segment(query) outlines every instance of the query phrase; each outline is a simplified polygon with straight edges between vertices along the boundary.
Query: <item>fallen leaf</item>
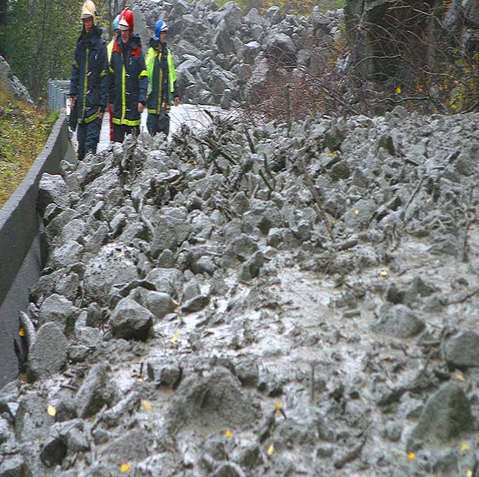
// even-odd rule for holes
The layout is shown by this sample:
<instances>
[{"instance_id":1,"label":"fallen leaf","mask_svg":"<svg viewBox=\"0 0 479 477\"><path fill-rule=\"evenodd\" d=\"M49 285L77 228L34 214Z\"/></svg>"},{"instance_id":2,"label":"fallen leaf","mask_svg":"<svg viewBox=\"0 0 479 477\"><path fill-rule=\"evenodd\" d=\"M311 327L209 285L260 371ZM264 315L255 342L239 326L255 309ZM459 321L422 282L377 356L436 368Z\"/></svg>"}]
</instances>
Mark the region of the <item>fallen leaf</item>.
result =
<instances>
[{"instance_id":1,"label":"fallen leaf","mask_svg":"<svg viewBox=\"0 0 479 477\"><path fill-rule=\"evenodd\" d=\"M402 89L401 88L400 86L397 86L394 91L395 91L396 94L401 94Z\"/></svg>"},{"instance_id":2,"label":"fallen leaf","mask_svg":"<svg viewBox=\"0 0 479 477\"><path fill-rule=\"evenodd\" d=\"M275 450L274 446L272 443L267 450L267 454L270 456L272 456L274 454Z\"/></svg>"},{"instance_id":3,"label":"fallen leaf","mask_svg":"<svg viewBox=\"0 0 479 477\"><path fill-rule=\"evenodd\" d=\"M470 469L469 468L466 472L466 477L473 477L473 471Z\"/></svg>"},{"instance_id":4,"label":"fallen leaf","mask_svg":"<svg viewBox=\"0 0 479 477\"><path fill-rule=\"evenodd\" d=\"M465 381L465 377L463 373L461 371L457 370L452 374L453 379L463 382Z\"/></svg>"},{"instance_id":5,"label":"fallen leaf","mask_svg":"<svg viewBox=\"0 0 479 477\"><path fill-rule=\"evenodd\" d=\"M408 461L411 462L415 461L416 459L416 454L413 452L408 452L407 457Z\"/></svg>"},{"instance_id":6,"label":"fallen leaf","mask_svg":"<svg viewBox=\"0 0 479 477\"><path fill-rule=\"evenodd\" d=\"M123 473L128 473L131 469L131 465L128 463L124 463L120 465L120 472Z\"/></svg>"},{"instance_id":7,"label":"fallen leaf","mask_svg":"<svg viewBox=\"0 0 479 477\"><path fill-rule=\"evenodd\" d=\"M281 401L277 400L278 401L275 401L274 407L275 411L275 415L278 417L283 413L281 412L283 408Z\"/></svg>"},{"instance_id":8,"label":"fallen leaf","mask_svg":"<svg viewBox=\"0 0 479 477\"><path fill-rule=\"evenodd\" d=\"M359 209L354 209L353 211L356 216L359 215Z\"/></svg>"},{"instance_id":9,"label":"fallen leaf","mask_svg":"<svg viewBox=\"0 0 479 477\"><path fill-rule=\"evenodd\" d=\"M462 455L464 455L469 451L471 450L471 447L469 443L470 442L464 441L460 443L460 451Z\"/></svg>"},{"instance_id":10,"label":"fallen leaf","mask_svg":"<svg viewBox=\"0 0 479 477\"><path fill-rule=\"evenodd\" d=\"M48 405L47 410L48 415L52 417L55 417L57 412L56 407L52 405Z\"/></svg>"},{"instance_id":11,"label":"fallen leaf","mask_svg":"<svg viewBox=\"0 0 479 477\"><path fill-rule=\"evenodd\" d=\"M383 270L379 272L380 277L385 278L386 278L390 275L389 274L387 270Z\"/></svg>"},{"instance_id":12,"label":"fallen leaf","mask_svg":"<svg viewBox=\"0 0 479 477\"><path fill-rule=\"evenodd\" d=\"M170 340L173 345L175 345L177 344L180 337L180 332L178 329L171 338L171 340Z\"/></svg>"},{"instance_id":13,"label":"fallen leaf","mask_svg":"<svg viewBox=\"0 0 479 477\"><path fill-rule=\"evenodd\" d=\"M231 440L233 437L233 432L231 430L227 429L224 434L226 439Z\"/></svg>"},{"instance_id":14,"label":"fallen leaf","mask_svg":"<svg viewBox=\"0 0 479 477\"><path fill-rule=\"evenodd\" d=\"M18 333L20 337L25 337L26 333L24 328L22 327L19 328L19 333Z\"/></svg>"},{"instance_id":15,"label":"fallen leaf","mask_svg":"<svg viewBox=\"0 0 479 477\"><path fill-rule=\"evenodd\" d=\"M150 401L146 400L141 400L141 406L143 410L143 411L148 412L152 412L153 408L152 404Z\"/></svg>"}]
</instances>

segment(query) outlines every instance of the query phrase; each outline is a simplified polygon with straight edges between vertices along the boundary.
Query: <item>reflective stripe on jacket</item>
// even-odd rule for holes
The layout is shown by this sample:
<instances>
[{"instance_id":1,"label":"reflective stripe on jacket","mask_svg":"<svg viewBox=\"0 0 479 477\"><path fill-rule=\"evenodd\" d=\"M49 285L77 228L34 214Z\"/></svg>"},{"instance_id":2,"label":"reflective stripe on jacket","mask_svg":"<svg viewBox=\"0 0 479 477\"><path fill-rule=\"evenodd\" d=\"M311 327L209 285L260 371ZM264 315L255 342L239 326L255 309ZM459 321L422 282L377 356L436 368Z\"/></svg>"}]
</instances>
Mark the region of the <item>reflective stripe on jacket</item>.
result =
<instances>
[{"instance_id":1,"label":"reflective stripe on jacket","mask_svg":"<svg viewBox=\"0 0 479 477\"><path fill-rule=\"evenodd\" d=\"M167 60L166 62L167 70L166 74L167 78L167 92L164 91L164 70L162 67L162 52L150 47L147 52L146 65L148 76L148 94L147 105L149 113L159 114L162 107L163 99L166 99L167 103L171 104L173 99L176 95L176 71L173 56L169 48L165 47Z\"/></svg>"},{"instance_id":2,"label":"reflective stripe on jacket","mask_svg":"<svg viewBox=\"0 0 479 477\"><path fill-rule=\"evenodd\" d=\"M92 31L88 33L83 30L77 42L74 55L69 95L77 97L78 117L79 124L87 124L98 118L99 112L104 112L107 103L108 89L108 78L107 80L108 67L107 52L105 43L101 37L102 33L101 29L95 26Z\"/></svg>"},{"instance_id":3,"label":"reflective stripe on jacket","mask_svg":"<svg viewBox=\"0 0 479 477\"><path fill-rule=\"evenodd\" d=\"M141 43L139 37L134 35L125 46L120 39L116 39L113 46L110 62L109 77L109 99L113 106L112 111L113 117L112 121L114 125L136 126L140 126L140 114L138 111L138 103L144 103L145 105L148 81L144 57L141 48Z\"/></svg>"}]
</instances>

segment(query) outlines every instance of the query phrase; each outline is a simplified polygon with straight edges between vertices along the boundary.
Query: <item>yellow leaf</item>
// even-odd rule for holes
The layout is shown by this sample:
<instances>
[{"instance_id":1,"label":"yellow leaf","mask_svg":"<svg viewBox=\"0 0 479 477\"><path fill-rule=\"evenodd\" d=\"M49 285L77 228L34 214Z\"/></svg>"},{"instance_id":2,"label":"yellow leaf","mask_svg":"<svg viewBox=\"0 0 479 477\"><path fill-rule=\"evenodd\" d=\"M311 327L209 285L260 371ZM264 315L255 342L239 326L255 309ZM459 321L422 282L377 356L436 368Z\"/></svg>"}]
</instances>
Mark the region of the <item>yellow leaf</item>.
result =
<instances>
[{"instance_id":1,"label":"yellow leaf","mask_svg":"<svg viewBox=\"0 0 479 477\"><path fill-rule=\"evenodd\" d=\"M123 473L128 473L131 469L131 465L128 463L124 463L120 465L120 472Z\"/></svg>"},{"instance_id":2,"label":"yellow leaf","mask_svg":"<svg viewBox=\"0 0 479 477\"><path fill-rule=\"evenodd\" d=\"M394 91L396 94L401 94L401 90L402 91L400 86L397 86Z\"/></svg>"},{"instance_id":3,"label":"yellow leaf","mask_svg":"<svg viewBox=\"0 0 479 477\"><path fill-rule=\"evenodd\" d=\"M463 382L465 381L465 377L463 373L461 371L457 370L452 374L453 379Z\"/></svg>"},{"instance_id":4,"label":"yellow leaf","mask_svg":"<svg viewBox=\"0 0 479 477\"><path fill-rule=\"evenodd\" d=\"M275 450L274 446L272 443L267 450L267 454L270 456L272 456L274 454Z\"/></svg>"},{"instance_id":5,"label":"yellow leaf","mask_svg":"<svg viewBox=\"0 0 479 477\"><path fill-rule=\"evenodd\" d=\"M233 437L233 432L231 430L227 429L224 434L226 439L231 440Z\"/></svg>"},{"instance_id":6,"label":"yellow leaf","mask_svg":"<svg viewBox=\"0 0 479 477\"><path fill-rule=\"evenodd\" d=\"M48 405L47 412L49 416L54 417L55 417L57 412L56 408L52 405Z\"/></svg>"},{"instance_id":7,"label":"yellow leaf","mask_svg":"<svg viewBox=\"0 0 479 477\"><path fill-rule=\"evenodd\" d=\"M152 412L153 408L152 404L150 401L146 400L142 400L141 402L141 406L144 411L147 412Z\"/></svg>"},{"instance_id":8,"label":"yellow leaf","mask_svg":"<svg viewBox=\"0 0 479 477\"><path fill-rule=\"evenodd\" d=\"M408 452L407 457L408 461L411 462L415 461L416 459L416 454L413 452Z\"/></svg>"},{"instance_id":9,"label":"yellow leaf","mask_svg":"<svg viewBox=\"0 0 479 477\"><path fill-rule=\"evenodd\" d=\"M390 275L389 274L387 270L383 270L379 272L379 274L382 278L386 278Z\"/></svg>"},{"instance_id":10,"label":"yellow leaf","mask_svg":"<svg viewBox=\"0 0 479 477\"><path fill-rule=\"evenodd\" d=\"M460 451L462 455L465 455L471 448L471 447L469 443L470 442L464 441L460 443Z\"/></svg>"},{"instance_id":11,"label":"yellow leaf","mask_svg":"<svg viewBox=\"0 0 479 477\"><path fill-rule=\"evenodd\" d=\"M180 332L178 329L173 336L171 338L171 340L170 340L173 345L175 345L177 344L180 337Z\"/></svg>"},{"instance_id":12,"label":"yellow leaf","mask_svg":"<svg viewBox=\"0 0 479 477\"><path fill-rule=\"evenodd\" d=\"M469 468L466 472L466 477L473 477L473 471L470 469Z\"/></svg>"},{"instance_id":13,"label":"yellow leaf","mask_svg":"<svg viewBox=\"0 0 479 477\"><path fill-rule=\"evenodd\" d=\"M279 417L283 408L281 401L277 400L278 401L275 401L274 407L276 416Z\"/></svg>"},{"instance_id":14,"label":"yellow leaf","mask_svg":"<svg viewBox=\"0 0 479 477\"><path fill-rule=\"evenodd\" d=\"M18 333L20 337L24 337L26 334L25 329L22 327L20 327L19 332L20 333Z\"/></svg>"}]
</instances>

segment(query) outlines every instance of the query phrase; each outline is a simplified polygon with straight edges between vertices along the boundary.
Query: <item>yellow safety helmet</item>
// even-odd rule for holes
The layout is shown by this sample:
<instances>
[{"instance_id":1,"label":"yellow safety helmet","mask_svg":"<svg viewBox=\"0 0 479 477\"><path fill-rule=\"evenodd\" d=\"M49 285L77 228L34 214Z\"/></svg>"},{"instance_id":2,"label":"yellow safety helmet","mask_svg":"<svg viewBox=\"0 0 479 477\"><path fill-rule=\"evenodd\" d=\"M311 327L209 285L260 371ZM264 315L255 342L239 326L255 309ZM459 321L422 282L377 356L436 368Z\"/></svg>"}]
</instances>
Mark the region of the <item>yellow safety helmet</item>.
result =
<instances>
[{"instance_id":1,"label":"yellow safety helmet","mask_svg":"<svg viewBox=\"0 0 479 477\"><path fill-rule=\"evenodd\" d=\"M85 19L89 17L93 17L93 21L95 22L96 18L96 7L92 0L86 0L83 5L82 7L81 14L81 20Z\"/></svg>"}]
</instances>

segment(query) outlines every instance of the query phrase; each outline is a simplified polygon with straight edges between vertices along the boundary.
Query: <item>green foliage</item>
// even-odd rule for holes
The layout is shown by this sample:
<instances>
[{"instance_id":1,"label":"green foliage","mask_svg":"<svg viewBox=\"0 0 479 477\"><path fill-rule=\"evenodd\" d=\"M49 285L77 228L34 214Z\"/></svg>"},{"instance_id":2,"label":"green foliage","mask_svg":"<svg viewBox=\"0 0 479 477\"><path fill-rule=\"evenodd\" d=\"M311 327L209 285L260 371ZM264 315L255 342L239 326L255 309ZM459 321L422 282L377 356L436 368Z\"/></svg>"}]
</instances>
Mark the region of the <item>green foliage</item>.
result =
<instances>
[{"instance_id":1,"label":"green foliage","mask_svg":"<svg viewBox=\"0 0 479 477\"><path fill-rule=\"evenodd\" d=\"M309 15L311 12L314 6L318 5L323 12L328 10L342 8L343 8L346 0L235 0L235 4L236 2L246 14L251 8L256 8L262 12L275 5L281 7L282 11L286 13ZM220 7L227 3L231 0L216 0L216 2Z\"/></svg>"},{"instance_id":2,"label":"green foliage","mask_svg":"<svg viewBox=\"0 0 479 477\"><path fill-rule=\"evenodd\" d=\"M49 78L61 79L69 78L71 69L73 51L75 43L81 30L81 24L79 16L82 0L9 0L6 23L0 30L0 50L6 57L15 73L24 83L35 98L41 101L46 96L47 82Z\"/></svg>"},{"instance_id":3,"label":"green foliage","mask_svg":"<svg viewBox=\"0 0 479 477\"><path fill-rule=\"evenodd\" d=\"M36 108L19 100L15 100L0 87L0 208L21 182L44 145L52 127L59 114L51 114L47 116Z\"/></svg>"}]
</instances>

